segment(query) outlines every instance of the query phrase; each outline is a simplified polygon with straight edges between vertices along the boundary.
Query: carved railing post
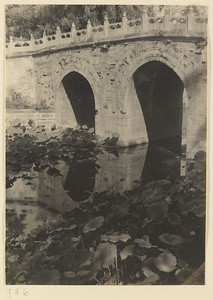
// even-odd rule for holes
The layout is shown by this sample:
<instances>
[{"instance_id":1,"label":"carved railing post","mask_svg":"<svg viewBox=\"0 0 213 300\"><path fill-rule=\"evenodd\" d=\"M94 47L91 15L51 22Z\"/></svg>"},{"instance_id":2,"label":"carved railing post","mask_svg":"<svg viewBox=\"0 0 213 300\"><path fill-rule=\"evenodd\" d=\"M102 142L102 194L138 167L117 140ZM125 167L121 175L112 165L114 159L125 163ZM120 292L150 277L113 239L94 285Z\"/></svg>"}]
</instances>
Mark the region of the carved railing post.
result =
<instances>
[{"instance_id":1,"label":"carved railing post","mask_svg":"<svg viewBox=\"0 0 213 300\"><path fill-rule=\"evenodd\" d=\"M56 33L56 41L59 42L61 37L61 30L59 26L57 26Z\"/></svg>"},{"instance_id":2,"label":"carved railing post","mask_svg":"<svg viewBox=\"0 0 213 300\"><path fill-rule=\"evenodd\" d=\"M30 38L31 46L31 50L34 50L34 42L35 40L33 35L31 32Z\"/></svg>"},{"instance_id":3,"label":"carved railing post","mask_svg":"<svg viewBox=\"0 0 213 300\"><path fill-rule=\"evenodd\" d=\"M74 41L75 43L76 37L76 28L74 23L72 23L71 34L72 41Z\"/></svg>"},{"instance_id":4,"label":"carved railing post","mask_svg":"<svg viewBox=\"0 0 213 300\"><path fill-rule=\"evenodd\" d=\"M123 35L126 35L127 33L127 22L128 20L127 19L126 12L124 12L122 18L122 31Z\"/></svg>"},{"instance_id":5,"label":"carved railing post","mask_svg":"<svg viewBox=\"0 0 213 300\"><path fill-rule=\"evenodd\" d=\"M91 38L92 32L92 27L90 19L89 19L87 23L87 39Z\"/></svg>"},{"instance_id":6,"label":"carved railing post","mask_svg":"<svg viewBox=\"0 0 213 300\"><path fill-rule=\"evenodd\" d=\"M46 44L47 38L46 31L44 29L43 34L43 45Z\"/></svg>"},{"instance_id":7,"label":"carved railing post","mask_svg":"<svg viewBox=\"0 0 213 300\"><path fill-rule=\"evenodd\" d=\"M14 49L14 45L13 38L14 37L10 36L10 41L8 45L9 52L12 53Z\"/></svg>"},{"instance_id":8,"label":"carved railing post","mask_svg":"<svg viewBox=\"0 0 213 300\"><path fill-rule=\"evenodd\" d=\"M170 31L171 30L170 21L170 13L169 9L165 9L164 20L164 30L166 31Z\"/></svg>"},{"instance_id":9,"label":"carved railing post","mask_svg":"<svg viewBox=\"0 0 213 300\"><path fill-rule=\"evenodd\" d=\"M105 15L104 20L104 38L106 39L109 35L109 23L107 15Z\"/></svg>"},{"instance_id":10,"label":"carved railing post","mask_svg":"<svg viewBox=\"0 0 213 300\"><path fill-rule=\"evenodd\" d=\"M193 31L194 29L194 25L195 23L194 18L194 14L193 9L191 6L188 14L187 25L188 32L189 31Z\"/></svg>"},{"instance_id":11,"label":"carved railing post","mask_svg":"<svg viewBox=\"0 0 213 300\"><path fill-rule=\"evenodd\" d=\"M148 17L147 10L145 9L143 9L142 16L142 31L144 32L148 31Z\"/></svg>"}]
</instances>

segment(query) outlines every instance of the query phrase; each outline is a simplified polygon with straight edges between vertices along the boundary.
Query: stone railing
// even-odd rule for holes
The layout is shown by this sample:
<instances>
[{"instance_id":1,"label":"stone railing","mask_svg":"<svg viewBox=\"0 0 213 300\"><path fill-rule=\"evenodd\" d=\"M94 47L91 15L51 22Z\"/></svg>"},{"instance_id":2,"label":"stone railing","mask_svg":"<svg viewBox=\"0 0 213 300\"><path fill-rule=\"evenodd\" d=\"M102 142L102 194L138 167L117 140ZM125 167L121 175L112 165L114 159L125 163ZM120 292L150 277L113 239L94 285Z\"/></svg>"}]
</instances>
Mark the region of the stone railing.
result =
<instances>
[{"instance_id":1,"label":"stone railing","mask_svg":"<svg viewBox=\"0 0 213 300\"><path fill-rule=\"evenodd\" d=\"M153 36L157 35L168 36L203 36L206 34L207 26L207 18L200 17L196 17L193 12L192 7L188 15L183 17L179 16L171 16L167 10L163 16L149 17L146 11L144 10L140 19L132 20L127 19L126 13L123 13L122 22L116 23L109 23L107 16L105 16L104 25L100 25L93 28L90 20L88 20L86 29L76 30L75 24L73 24L70 32L62 33L58 26L54 35L46 35L46 32L43 32L43 37L35 40L32 34L29 41L21 41L15 42L11 36L10 41L6 46L7 50L7 55L11 56L18 53L35 52L45 50L51 48L64 48L73 45L79 45L93 42L106 41L133 36Z\"/></svg>"}]
</instances>

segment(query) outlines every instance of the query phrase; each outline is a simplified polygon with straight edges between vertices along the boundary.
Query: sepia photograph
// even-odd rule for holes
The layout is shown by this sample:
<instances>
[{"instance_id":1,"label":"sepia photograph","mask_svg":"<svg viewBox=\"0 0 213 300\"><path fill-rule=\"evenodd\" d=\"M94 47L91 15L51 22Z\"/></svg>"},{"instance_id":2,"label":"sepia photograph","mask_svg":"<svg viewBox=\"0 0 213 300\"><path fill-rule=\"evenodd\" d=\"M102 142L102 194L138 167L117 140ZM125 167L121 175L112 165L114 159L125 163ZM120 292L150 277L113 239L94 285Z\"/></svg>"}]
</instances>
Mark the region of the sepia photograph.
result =
<instances>
[{"instance_id":1,"label":"sepia photograph","mask_svg":"<svg viewBox=\"0 0 213 300\"><path fill-rule=\"evenodd\" d=\"M207 167L206 158L208 154L207 132L208 100L208 27L209 17L207 5L125 5L26 4L5 4L5 76L4 80L5 128L5 283L8 287L14 285L31 285L142 286L195 285L204 286L206 282L206 215Z\"/></svg>"}]
</instances>

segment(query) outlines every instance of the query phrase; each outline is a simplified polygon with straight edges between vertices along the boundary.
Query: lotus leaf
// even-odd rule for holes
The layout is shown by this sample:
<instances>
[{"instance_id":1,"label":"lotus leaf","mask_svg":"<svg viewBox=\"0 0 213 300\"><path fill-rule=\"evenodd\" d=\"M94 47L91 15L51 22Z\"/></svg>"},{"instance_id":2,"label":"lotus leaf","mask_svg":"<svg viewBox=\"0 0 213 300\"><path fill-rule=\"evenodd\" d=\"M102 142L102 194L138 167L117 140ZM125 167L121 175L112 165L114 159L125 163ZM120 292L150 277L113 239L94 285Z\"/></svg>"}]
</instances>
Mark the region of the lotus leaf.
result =
<instances>
[{"instance_id":1,"label":"lotus leaf","mask_svg":"<svg viewBox=\"0 0 213 300\"><path fill-rule=\"evenodd\" d=\"M66 271L68 272L64 272L63 275L64 277L68 278L72 278L76 277L76 274L70 271Z\"/></svg>"},{"instance_id":2,"label":"lotus leaf","mask_svg":"<svg viewBox=\"0 0 213 300\"><path fill-rule=\"evenodd\" d=\"M115 243L119 241L121 241L125 242L130 239L131 239L131 236L128 234L123 233L119 235L116 232L112 235L101 235L101 240L104 241L109 241Z\"/></svg>"},{"instance_id":3,"label":"lotus leaf","mask_svg":"<svg viewBox=\"0 0 213 300\"><path fill-rule=\"evenodd\" d=\"M197 217L204 217L206 213L206 208L205 204L201 204L196 207L195 208L193 211Z\"/></svg>"},{"instance_id":4,"label":"lotus leaf","mask_svg":"<svg viewBox=\"0 0 213 300\"><path fill-rule=\"evenodd\" d=\"M145 280L144 283L145 284L149 284L150 281L153 282L153 279L156 278L156 280L160 278L159 277L155 272L152 271L154 270L156 271L157 270L155 264L154 265L155 259L156 258L151 257L144 261L142 268L142 270L144 274L149 280Z\"/></svg>"},{"instance_id":5,"label":"lotus leaf","mask_svg":"<svg viewBox=\"0 0 213 300\"><path fill-rule=\"evenodd\" d=\"M138 244L140 247L145 248L150 248L155 247L157 246L153 246L150 242L149 244L149 237L146 235L145 235L140 239L135 239L134 242Z\"/></svg>"},{"instance_id":6,"label":"lotus leaf","mask_svg":"<svg viewBox=\"0 0 213 300\"><path fill-rule=\"evenodd\" d=\"M142 270L145 276L148 277L153 275L157 273L158 272L158 268L156 268L155 261L155 257L148 257L150 258L145 258L144 261L143 259Z\"/></svg>"},{"instance_id":7,"label":"lotus leaf","mask_svg":"<svg viewBox=\"0 0 213 300\"><path fill-rule=\"evenodd\" d=\"M117 137L112 137L109 141L109 143L108 141L109 146L115 146L118 141L119 138Z\"/></svg>"},{"instance_id":8,"label":"lotus leaf","mask_svg":"<svg viewBox=\"0 0 213 300\"><path fill-rule=\"evenodd\" d=\"M43 143L48 141L49 137L44 133L41 133L36 136L36 141L39 143Z\"/></svg>"},{"instance_id":9,"label":"lotus leaf","mask_svg":"<svg viewBox=\"0 0 213 300\"><path fill-rule=\"evenodd\" d=\"M117 255L117 249L115 245L107 242L108 243L100 243L97 248L97 249L94 254L93 261L94 266L98 269L98 268L103 267L107 267L113 264L115 259Z\"/></svg>"},{"instance_id":10,"label":"lotus leaf","mask_svg":"<svg viewBox=\"0 0 213 300\"><path fill-rule=\"evenodd\" d=\"M94 128L92 127L90 128L89 128L88 132L91 134L95 133L94 132Z\"/></svg>"},{"instance_id":11,"label":"lotus leaf","mask_svg":"<svg viewBox=\"0 0 213 300\"><path fill-rule=\"evenodd\" d=\"M125 247L120 253L121 260L125 260L127 257L131 255L133 251L135 246L133 245L129 245Z\"/></svg>"},{"instance_id":12,"label":"lotus leaf","mask_svg":"<svg viewBox=\"0 0 213 300\"><path fill-rule=\"evenodd\" d=\"M77 272L77 276L86 276L91 272L88 270L79 270L81 271Z\"/></svg>"},{"instance_id":13,"label":"lotus leaf","mask_svg":"<svg viewBox=\"0 0 213 300\"><path fill-rule=\"evenodd\" d=\"M175 246L182 244L183 240L182 237L172 234L165 233L161 235L160 234L159 239L164 243L169 244Z\"/></svg>"},{"instance_id":14,"label":"lotus leaf","mask_svg":"<svg viewBox=\"0 0 213 300\"><path fill-rule=\"evenodd\" d=\"M161 253L155 260L155 264L159 270L165 272L169 272L173 271L176 267L177 263L177 259L176 258L173 254L169 253Z\"/></svg>"},{"instance_id":15,"label":"lotus leaf","mask_svg":"<svg viewBox=\"0 0 213 300\"><path fill-rule=\"evenodd\" d=\"M161 221L166 217L168 209L168 205L166 203L160 201L153 203L149 205L148 205L146 210L149 216L149 218L151 218L156 221Z\"/></svg>"},{"instance_id":16,"label":"lotus leaf","mask_svg":"<svg viewBox=\"0 0 213 300\"><path fill-rule=\"evenodd\" d=\"M181 220L178 214L173 212L170 212L167 216L168 221L173 225L177 225L181 224Z\"/></svg>"},{"instance_id":17,"label":"lotus leaf","mask_svg":"<svg viewBox=\"0 0 213 300\"><path fill-rule=\"evenodd\" d=\"M96 218L92 219L84 226L83 231L84 233L88 233L87 232L96 230L98 227L102 226L102 225L104 221L104 217L102 216L97 216L99 217L94 217Z\"/></svg>"},{"instance_id":18,"label":"lotus leaf","mask_svg":"<svg viewBox=\"0 0 213 300\"><path fill-rule=\"evenodd\" d=\"M88 132L84 132L83 136L83 140L84 139L87 141L89 141L93 139L93 135Z\"/></svg>"},{"instance_id":19,"label":"lotus leaf","mask_svg":"<svg viewBox=\"0 0 213 300\"><path fill-rule=\"evenodd\" d=\"M194 200L194 199L191 201L183 203L180 205L180 209L183 214L186 214L194 210L196 206L196 204Z\"/></svg>"},{"instance_id":20,"label":"lotus leaf","mask_svg":"<svg viewBox=\"0 0 213 300\"><path fill-rule=\"evenodd\" d=\"M63 132L63 133L65 136L69 136L73 131L73 129L68 127L69 128L66 128Z\"/></svg>"}]
</instances>

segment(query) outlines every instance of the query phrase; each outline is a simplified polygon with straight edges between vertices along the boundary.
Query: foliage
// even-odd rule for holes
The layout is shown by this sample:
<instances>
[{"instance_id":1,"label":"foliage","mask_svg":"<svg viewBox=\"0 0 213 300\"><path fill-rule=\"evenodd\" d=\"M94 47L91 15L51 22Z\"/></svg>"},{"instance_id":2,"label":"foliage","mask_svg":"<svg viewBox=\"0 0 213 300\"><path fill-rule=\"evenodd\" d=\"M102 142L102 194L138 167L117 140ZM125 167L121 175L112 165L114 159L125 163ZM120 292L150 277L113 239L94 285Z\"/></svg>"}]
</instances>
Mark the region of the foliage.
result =
<instances>
[{"instance_id":1,"label":"foliage","mask_svg":"<svg viewBox=\"0 0 213 300\"><path fill-rule=\"evenodd\" d=\"M96 152L101 151L102 148L108 149L108 151L112 151L118 140L118 138L108 138L104 141L98 142L97 137L94 133L94 128L89 128L86 126L80 126L78 125L74 128L58 128L53 124L50 129L46 128L43 126L36 126L33 120L28 120L28 126L21 125L21 119L17 119L12 122L11 126L7 129L6 135L7 167L10 172L7 174L15 174L21 170L25 170L27 165L28 168L34 166L35 171L41 170L42 166L42 161L47 155L48 159L48 163L45 167L50 167L48 171L50 175L54 175L58 174L57 169L54 168L54 164L60 159L69 160L68 152L75 152L75 149L80 148L85 149L93 149L96 145ZM13 183L13 178L8 179L8 186Z\"/></svg>"},{"instance_id":2,"label":"foliage","mask_svg":"<svg viewBox=\"0 0 213 300\"><path fill-rule=\"evenodd\" d=\"M28 39L32 33L35 38L40 38L45 30L47 34L51 34L55 33L56 28L59 24L63 32L70 31L73 21L75 24L77 29L82 29L86 28L88 19L90 19L94 27L103 23L104 17L107 13L110 23L120 22L124 11L126 12L129 19L133 19L140 18L144 8L146 8L149 16L154 16L159 13L164 13L165 8L169 8L171 14L178 14L183 15L187 14L189 10L189 6L172 6L156 5L154 6L148 5L76 5L20 5L14 4L6 6L6 38L8 42L10 36L20 37ZM194 13L205 17L206 13L206 8L201 6L193 6Z\"/></svg>"},{"instance_id":3,"label":"foliage","mask_svg":"<svg viewBox=\"0 0 213 300\"><path fill-rule=\"evenodd\" d=\"M194 160L188 161L189 168L186 178L179 177L174 180L169 179L145 183L139 182L135 188L122 194L114 193L106 191L93 193L92 200L79 202L71 209L67 209L59 215L59 211L52 211L52 217L47 219L45 215L38 221L39 225L28 234L24 234L25 220L28 216L27 206L19 216L15 210L7 210L6 272L8 284L83 284L102 285L137 284L141 285L150 284L182 284L200 265L204 259L204 239L205 191L197 183L205 180L205 170L201 172L199 166L205 166L205 152L199 152ZM23 127L17 120L7 134L7 173L9 180L17 180L19 176L24 180L32 181L31 172L47 172L48 178L56 178L61 175L58 168L59 161L64 161L69 165L73 165L76 159L82 163L88 164L91 159L96 163L96 155L101 152L113 150L109 144L101 145L93 133L88 133L88 129L76 128L58 129L54 126L49 131L43 127L36 127L31 120L28 126ZM81 155L75 158L76 150ZM47 206L46 211L51 211ZM12 185L11 181L8 188Z\"/></svg>"},{"instance_id":4,"label":"foliage","mask_svg":"<svg viewBox=\"0 0 213 300\"><path fill-rule=\"evenodd\" d=\"M13 92L10 97L7 97L6 100L6 108L9 109L24 109L31 108L31 103L24 98L21 93L17 92Z\"/></svg>"},{"instance_id":5,"label":"foliage","mask_svg":"<svg viewBox=\"0 0 213 300\"><path fill-rule=\"evenodd\" d=\"M41 100L39 104L32 105L34 106L32 107L36 110L43 110L50 109L50 106L48 105L46 100L44 99L45 100Z\"/></svg>"}]
</instances>

